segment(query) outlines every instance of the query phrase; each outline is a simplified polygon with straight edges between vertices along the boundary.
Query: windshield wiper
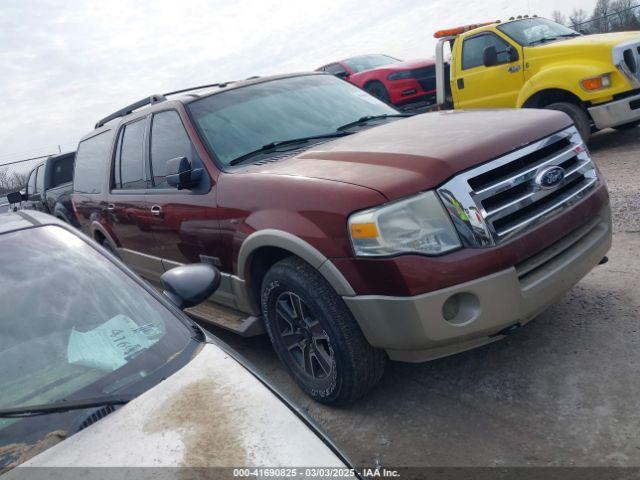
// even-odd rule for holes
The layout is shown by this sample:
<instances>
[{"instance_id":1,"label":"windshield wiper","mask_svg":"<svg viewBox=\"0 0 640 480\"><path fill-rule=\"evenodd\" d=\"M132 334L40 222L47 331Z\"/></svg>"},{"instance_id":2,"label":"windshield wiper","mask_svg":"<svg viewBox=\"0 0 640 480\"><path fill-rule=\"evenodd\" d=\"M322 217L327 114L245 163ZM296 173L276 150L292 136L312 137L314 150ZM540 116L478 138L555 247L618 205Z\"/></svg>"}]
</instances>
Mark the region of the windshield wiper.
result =
<instances>
[{"instance_id":1,"label":"windshield wiper","mask_svg":"<svg viewBox=\"0 0 640 480\"><path fill-rule=\"evenodd\" d=\"M49 404L0 409L0 418L23 418L50 414L90 408L114 405L122 405L127 403L133 399L137 395L129 394L106 396L86 399L73 401L62 401Z\"/></svg>"},{"instance_id":2,"label":"windshield wiper","mask_svg":"<svg viewBox=\"0 0 640 480\"><path fill-rule=\"evenodd\" d=\"M582 36L582 34L575 32L572 33L564 34L551 37L544 37L540 39L533 41L529 43L530 46L535 44L548 42L557 40L563 38L567 38L579 36Z\"/></svg>"},{"instance_id":3,"label":"windshield wiper","mask_svg":"<svg viewBox=\"0 0 640 480\"><path fill-rule=\"evenodd\" d=\"M272 142L261 147L253 151L248 152L230 161L228 165L233 166L243 162L249 158L261 153L269 152L275 150L279 147L299 143L303 143L318 139L338 137L349 135L349 132L336 131L336 132L297 138Z\"/></svg>"},{"instance_id":4,"label":"windshield wiper","mask_svg":"<svg viewBox=\"0 0 640 480\"><path fill-rule=\"evenodd\" d=\"M374 115L364 116L355 121L345 124L337 128L337 131L343 131L355 126L367 124L370 121L384 119L389 118L404 117L408 117L413 115L400 113L398 114L388 114Z\"/></svg>"}]
</instances>

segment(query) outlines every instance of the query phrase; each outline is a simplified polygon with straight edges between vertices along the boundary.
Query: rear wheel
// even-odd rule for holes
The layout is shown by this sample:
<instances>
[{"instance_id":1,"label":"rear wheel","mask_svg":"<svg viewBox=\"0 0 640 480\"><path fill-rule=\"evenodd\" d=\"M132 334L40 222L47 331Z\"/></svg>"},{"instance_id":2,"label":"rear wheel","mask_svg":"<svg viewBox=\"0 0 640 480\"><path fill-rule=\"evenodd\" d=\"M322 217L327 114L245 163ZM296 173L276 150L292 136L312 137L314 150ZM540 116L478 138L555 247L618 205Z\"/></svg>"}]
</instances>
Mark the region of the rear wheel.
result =
<instances>
[{"instance_id":1,"label":"rear wheel","mask_svg":"<svg viewBox=\"0 0 640 480\"><path fill-rule=\"evenodd\" d=\"M277 355L297 383L306 393L319 402L330 404L342 404L351 402L367 393L379 380L383 374L386 357L384 352L369 345L353 317L343 301L321 275L313 268L298 258L290 257L275 264L267 273L263 281L261 301L266 328Z\"/></svg>"},{"instance_id":2,"label":"rear wheel","mask_svg":"<svg viewBox=\"0 0 640 480\"><path fill-rule=\"evenodd\" d=\"M584 142L588 141L591 135L591 122L587 113L584 108L573 103L565 102L557 102L543 107L546 109L561 111L567 114L573 121L577 129L583 138Z\"/></svg>"},{"instance_id":3,"label":"rear wheel","mask_svg":"<svg viewBox=\"0 0 640 480\"><path fill-rule=\"evenodd\" d=\"M377 81L372 81L365 85L364 90L373 96L386 103L391 105L391 101L385 86L381 82Z\"/></svg>"},{"instance_id":4,"label":"rear wheel","mask_svg":"<svg viewBox=\"0 0 640 480\"><path fill-rule=\"evenodd\" d=\"M613 127L611 127L617 130L626 130L637 127L640 125L640 121L636 121Z\"/></svg>"}]
</instances>

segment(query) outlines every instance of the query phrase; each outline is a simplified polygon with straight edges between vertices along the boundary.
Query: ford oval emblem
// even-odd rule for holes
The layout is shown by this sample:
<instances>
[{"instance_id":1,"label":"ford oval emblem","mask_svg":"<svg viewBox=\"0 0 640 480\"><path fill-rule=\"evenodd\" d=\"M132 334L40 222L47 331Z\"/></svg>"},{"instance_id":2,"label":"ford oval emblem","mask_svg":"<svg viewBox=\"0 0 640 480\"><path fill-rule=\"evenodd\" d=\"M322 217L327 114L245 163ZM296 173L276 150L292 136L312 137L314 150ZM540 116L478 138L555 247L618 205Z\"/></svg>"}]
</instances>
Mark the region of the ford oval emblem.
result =
<instances>
[{"instance_id":1,"label":"ford oval emblem","mask_svg":"<svg viewBox=\"0 0 640 480\"><path fill-rule=\"evenodd\" d=\"M559 185L563 180L565 175L565 171L562 167L558 166L552 166L542 170L536 175L535 179L535 183L539 188L544 189L550 189L555 187Z\"/></svg>"}]
</instances>

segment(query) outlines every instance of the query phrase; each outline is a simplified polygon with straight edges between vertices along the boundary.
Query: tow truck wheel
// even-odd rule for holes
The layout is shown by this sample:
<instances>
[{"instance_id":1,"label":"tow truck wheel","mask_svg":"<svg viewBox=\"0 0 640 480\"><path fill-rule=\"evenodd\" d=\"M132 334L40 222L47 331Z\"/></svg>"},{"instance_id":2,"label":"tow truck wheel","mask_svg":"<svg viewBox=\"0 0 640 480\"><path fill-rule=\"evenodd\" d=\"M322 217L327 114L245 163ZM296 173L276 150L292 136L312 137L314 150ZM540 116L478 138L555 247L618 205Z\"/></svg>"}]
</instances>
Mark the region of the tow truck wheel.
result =
<instances>
[{"instance_id":1,"label":"tow truck wheel","mask_svg":"<svg viewBox=\"0 0 640 480\"><path fill-rule=\"evenodd\" d=\"M636 122L631 122L626 124L620 125L613 127L612 128L616 130L626 130L637 127L640 125L640 121L634 121Z\"/></svg>"},{"instance_id":2,"label":"tow truck wheel","mask_svg":"<svg viewBox=\"0 0 640 480\"><path fill-rule=\"evenodd\" d=\"M364 86L364 90L373 96L386 103L391 104L390 98L387 91L385 87L381 82L376 81L372 81Z\"/></svg>"},{"instance_id":3,"label":"tow truck wheel","mask_svg":"<svg viewBox=\"0 0 640 480\"><path fill-rule=\"evenodd\" d=\"M591 135L591 123L588 115L584 108L572 103L566 102L558 102L546 106L545 109L561 111L567 114L573 121L577 129L581 135L585 143L588 141Z\"/></svg>"},{"instance_id":4,"label":"tow truck wheel","mask_svg":"<svg viewBox=\"0 0 640 480\"><path fill-rule=\"evenodd\" d=\"M289 257L275 264L267 273L262 283L261 304L266 329L278 357L301 388L315 400L327 404L346 404L354 401L368 392L382 377L387 356L384 352L369 345L354 318L342 299L315 269L297 257Z\"/></svg>"}]
</instances>

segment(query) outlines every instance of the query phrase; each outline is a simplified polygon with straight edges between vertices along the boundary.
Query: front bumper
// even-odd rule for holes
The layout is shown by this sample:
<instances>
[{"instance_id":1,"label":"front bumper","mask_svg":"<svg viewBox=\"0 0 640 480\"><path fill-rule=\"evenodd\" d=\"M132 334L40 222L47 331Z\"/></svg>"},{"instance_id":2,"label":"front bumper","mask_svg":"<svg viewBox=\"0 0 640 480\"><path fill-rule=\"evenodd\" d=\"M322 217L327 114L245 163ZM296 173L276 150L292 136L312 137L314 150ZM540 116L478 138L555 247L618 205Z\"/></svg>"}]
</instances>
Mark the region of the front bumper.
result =
<instances>
[{"instance_id":1,"label":"front bumper","mask_svg":"<svg viewBox=\"0 0 640 480\"><path fill-rule=\"evenodd\" d=\"M611 246L611 222L609 206L607 204L593 219L549 247L515 266L481 278L433 292L411 297L369 296L343 297L366 337L372 346L385 349L392 359L411 362L422 362L473 348L503 337L499 332L518 323L523 324L531 320L560 298L596 265L600 262ZM452 316L450 309L446 320L443 312L444 304L454 295L458 300L458 313Z\"/></svg>"},{"instance_id":2,"label":"front bumper","mask_svg":"<svg viewBox=\"0 0 640 480\"><path fill-rule=\"evenodd\" d=\"M631 96L600 105L589 108L588 110L597 128L601 129L618 126L638 121L640 121L640 92L639 94Z\"/></svg>"}]
</instances>

